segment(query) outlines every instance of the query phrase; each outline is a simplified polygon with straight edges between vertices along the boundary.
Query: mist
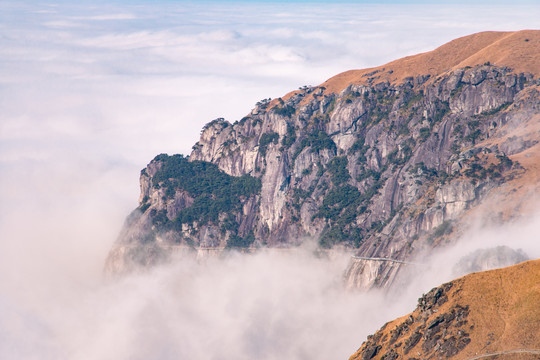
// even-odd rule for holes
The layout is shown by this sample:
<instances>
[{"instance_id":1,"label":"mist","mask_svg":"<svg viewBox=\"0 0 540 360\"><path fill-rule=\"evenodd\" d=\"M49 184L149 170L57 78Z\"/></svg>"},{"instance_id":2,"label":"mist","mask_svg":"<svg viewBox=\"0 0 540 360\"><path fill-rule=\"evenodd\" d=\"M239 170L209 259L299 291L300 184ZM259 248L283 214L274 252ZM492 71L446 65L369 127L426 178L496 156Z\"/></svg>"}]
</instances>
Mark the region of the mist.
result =
<instances>
[{"instance_id":1,"label":"mist","mask_svg":"<svg viewBox=\"0 0 540 360\"><path fill-rule=\"evenodd\" d=\"M457 37L484 30L515 30L537 26L538 4L485 6L472 2L467 5L398 5L249 2L212 2L201 4L186 1L130 2L4 1L0 2L0 257L0 357L23 359L165 359L172 358L239 359L256 357L266 359L347 358L371 332L388 320L413 309L419 292L450 278L452 274L417 281L408 295L395 298L375 293L344 292L340 278L349 258L344 254L328 259L315 257L309 247L289 253L263 252L248 257L235 254L201 263L185 258L147 272L109 283L103 279L103 263L128 213L137 206L139 171L159 152L189 154L204 124L219 116L231 121L243 118L258 100L277 97L304 85L315 85L347 69L376 66L403 56L427 51ZM500 231L488 236L478 235L478 246L497 242ZM467 248L456 248L456 255Z\"/></svg>"},{"instance_id":2,"label":"mist","mask_svg":"<svg viewBox=\"0 0 540 360\"><path fill-rule=\"evenodd\" d=\"M466 274L455 267L463 258L472 254L479 250L492 249L498 247L505 247L522 253L529 259L540 259L540 243L538 239L538 232L540 228L540 206L536 203L537 211L525 212L516 217L514 221L485 226L473 223L469 229L453 244L436 249L428 254L417 257L414 261L420 264L417 268L403 274L405 279L412 277L416 285L409 288L410 292L417 292L420 287L430 288ZM503 257L498 267L496 263L483 270L488 270L513 264L505 264Z\"/></svg>"},{"instance_id":3,"label":"mist","mask_svg":"<svg viewBox=\"0 0 540 360\"><path fill-rule=\"evenodd\" d=\"M347 256L339 255L333 260L315 257L309 249L298 249L290 252L264 251L253 255L229 254L223 258L209 259L204 264L185 257L145 274L135 275L87 292L77 293L49 304L46 312L29 314L11 304L11 318L2 322L1 334L8 334L9 347L0 347L1 357L26 358L26 352L35 352L40 359L188 359L304 359L346 358L354 351L368 331L376 330L383 318L395 315L396 311L381 309L380 297L374 294L347 293L343 291L341 273L348 260ZM34 349L28 349L28 344L32 344Z\"/></svg>"},{"instance_id":4,"label":"mist","mask_svg":"<svg viewBox=\"0 0 540 360\"><path fill-rule=\"evenodd\" d=\"M387 322L414 310L418 298L432 288L455 278L451 268L464 256L477 249L502 245L523 249L533 259L540 255L537 235L540 224L540 212L516 222L487 229L476 229L464 235L457 244L439 250L402 274L400 287L387 291L346 291L342 276L350 257L349 253L337 251L330 255L321 255L314 251L315 241L306 241L302 247L288 250L269 249L250 254L242 254L233 251L201 260L186 255L175 257L171 262L147 271L82 287L72 283L68 289L51 286L55 281L46 281L48 295L23 303L4 293L0 297L0 357L24 359L266 359L347 359L368 336ZM35 278L25 286L40 286Z\"/></svg>"}]
</instances>

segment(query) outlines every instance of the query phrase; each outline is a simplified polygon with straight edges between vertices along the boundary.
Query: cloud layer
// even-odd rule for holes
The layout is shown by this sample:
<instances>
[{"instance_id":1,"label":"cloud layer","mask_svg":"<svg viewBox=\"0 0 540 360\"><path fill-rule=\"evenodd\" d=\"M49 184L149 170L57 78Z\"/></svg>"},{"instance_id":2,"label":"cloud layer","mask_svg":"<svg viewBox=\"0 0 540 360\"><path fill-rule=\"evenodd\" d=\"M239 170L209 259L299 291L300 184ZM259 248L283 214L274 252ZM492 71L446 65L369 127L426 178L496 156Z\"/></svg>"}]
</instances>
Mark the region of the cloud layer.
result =
<instances>
[{"instance_id":1,"label":"cloud layer","mask_svg":"<svg viewBox=\"0 0 540 360\"><path fill-rule=\"evenodd\" d=\"M154 358L170 358L172 353L191 349L195 355L210 348L218 350L213 358L242 358L243 354L257 355L262 351L267 358L303 358L305 354L321 353L325 359L341 340L318 341L321 348L313 349L311 341L330 331L351 340L347 334L363 337L371 327L360 320L372 325L369 301L340 294L334 285L339 273L334 263L304 257L300 260L282 259L273 255L216 263L206 267L181 265L117 285L102 285L100 269L127 213L137 205L139 172L157 153L189 153L204 123L221 116L233 122L247 114L259 99L280 96L301 86L317 84L342 71L379 65L400 57L432 49L456 37L484 30L515 30L537 26L538 6L424 5L369 5L363 4L211 2L75 2L3 1L0 5L0 229L0 345L2 358L143 358L147 352L131 353L136 344L165 351ZM213 316L222 320L209 334L194 324L213 324ZM271 327L261 328L245 316L232 316L245 311ZM267 279L275 298L267 299L259 278ZM182 300L183 286L190 288L190 297ZM209 313L199 302L218 307ZM337 358L351 351L347 344ZM275 279L264 272L271 266ZM263 306L272 308L272 319ZM224 277L211 277L222 272Z\"/></svg>"},{"instance_id":2,"label":"cloud layer","mask_svg":"<svg viewBox=\"0 0 540 360\"><path fill-rule=\"evenodd\" d=\"M355 351L367 328L373 332L385 316L396 316L396 310L389 308L380 311L381 296L344 293L340 285L340 276L347 259L343 257L334 260L315 258L305 249L290 253L266 252L251 256L230 255L223 259L211 259L203 264L184 259L173 265L159 268L146 275L126 279L90 292L75 292L46 305L48 311L40 314L28 313L13 304L1 304L11 312L0 324L0 334L9 347L0 347L0 356L11 358L32 358L33 352L38 352L40 359L208 359L312 359L345 358Z\"/></svg>"}]
</instances>

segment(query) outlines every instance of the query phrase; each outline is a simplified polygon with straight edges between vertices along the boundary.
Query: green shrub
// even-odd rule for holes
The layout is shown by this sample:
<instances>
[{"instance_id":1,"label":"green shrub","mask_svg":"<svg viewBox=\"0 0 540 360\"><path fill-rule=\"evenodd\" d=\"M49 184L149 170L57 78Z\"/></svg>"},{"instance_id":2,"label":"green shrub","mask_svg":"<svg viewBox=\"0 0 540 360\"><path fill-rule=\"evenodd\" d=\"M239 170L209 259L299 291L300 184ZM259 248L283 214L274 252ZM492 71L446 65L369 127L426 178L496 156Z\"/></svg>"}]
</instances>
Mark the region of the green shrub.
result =
<instances>
[{"instance_id":1,"label":"green shrub","mask_svg":"<svg viewBox=\"0 0 540 360\"><path fill-rule=\"evenodd\" d=\"M267 147L267 146L271 143L277 144L279 139L279 134L278 134L274 132L270 132L268 133L263 133L260 138L259 141L259 152L264 156L266 155Z\"/></svg>"},{"instance_id":2,"label":"green shrub","mask_svg":"<svg viewBox=\"0 0 540 360\"><path fill-rule=\"evenodd\" d=\"M312 173L312 168L310 165L310 167L303 170L302 172L302 176L306 176Z\"/></svg>"},{"instance_id":3,"label":"green shrub","mask_svg":"<svg viewBox=\"0 0 540 360\"><path fill-rule=\"evenodd\" d=\"M281 144L285 150L289 148L293 145L296 140L296 135L294 127L290 125L287 125L287 131L286 135L282 138Z\"/></svg>"},{"instance_id":4,"label":"green shrub","mask_svg":"<svg viewBox=\"0 0 540 360\"><path fill-rule=\"evenodd\" d=\"M169 221L166 210L163 209L156 212L154 214L152 218L152 224L157 226L161 226L166 225Z\"/></svg>"},{"instance_id":5,"label":"green shrub","mask_svg":"<svg viewBox=\"0 0 540 360\"><path fill-rule=\"evenodd\" d=\"M431 134L431 131L429 127L423 127L419 129L419 136L421 141L425 141Z\"/></svg>"},{"instance_id":6,"label":"green shrub","mask_svg":"<svg viewBox=\"0 0 540 360\"><path fill-rule=\"evenodd\" d=\"M266 98L264 99L263 99L257 102L256 105L257 107L261 107L265 108L271 101L271 98Z\"/></svg>"},{"instance_id":7,"label":"green shrub","mask_svg":"<svg viewBox=\"0 0 540 360\"><path fill-rule=\"evenodd\" d=\"M165 187L166 197L172 197L177 189L187 192L194 200L193 204L180 212L174 221L176 227L181 228L181 224L195 222L203 223L217 221L220 214L240 210L242 203L242 198L247 198L260 192L261 186L261 180L248 175L237 177L231 176L223 172L214 164L202 161L190 161L182 155L169 156L164 153L155 157L154 162L161 162L161 166L154 176L153 181L155 187Z\"/></svg>"},{"instance_id":8,"label":"green shrub","mask_svg":"<svg viewBox=\"0 0 540 360\"><path fill-rule=\"evenodd\" d=\"M471 142L474 146L475 144L477 139L479 139L482 135L482 133L478 128L470 133L464 138L465 140Z\"/></svg>"},{"instance_id":9,"label":"green shrub","mask_svg":"<svg viewBox=\"0 0 540 360\"><path fill-rule=\"evenodd\" d=\"M274 109L273 109L275 113L281 116L290 118L291 116L295 114L296 110L293 106L287 105L280 107L274 107Z\"/></svg>"},{"instance_id":10,"label":"green shrub","mask_svg":"<svg viewBox=\"0 0 540 360\"><path fill-rule=\"evenodd\" d=\"M337 149L336 145L332 139L325 132L321 130L315 130L309 134L301 140L300 145L296 150L293 156L293 160L298 156L303 149L307 147L311 147L311 152L318 152L324 149L335 150Z\"/></svg>"},{"instance_id":11,"label":"green shrub","mask_svg":"<svg viewBox=\"0 0 540 360\"><path fill-rule=\"evenodd\" d=\"M325 228L321 234L319 241L319 245L323 248L330 248L339 243L343 242L347 238L343 231L342 227L336 226L331 226L326 228Z\"/></svg>"},{"instance_id":12,"label":"green shrub","mask_svg":"<svg viewBox=\"0 0 540 360\"><path fill-rule=\"evenodd\" d=\"M450 94L451 98L453 98L457 96L461 93L462 89L463 89L464 83L460 81L455 89L452 90Z\"/></svg>"},{"instance_id":13,"label":"green shrub","mask_svg":"<svg viewBox=\"0 0 540 360\"><path fill-rule=\"evenodd\" d=\"M487 177L488 171L478 163L472 163L470 167L463 172L465 176L477 179L484 179Z\"/></svg>"},{"instance_id":14,"label":"green shrub","mask_svg":"<svg viewBox=\"0 0 540 360\"><path fill-rule=\"evenodd\" d=\"M504 170L512 168L513 162L508 156L504 155L497 155L497 159L499 160L499 164L498 166L499 170L503 171Z\"/></svg>"},{"instance_id":15,"label":"green shrub","mask_svg":"<svg viewBox=\"0 0 540 360\"><path fill-rule=\"evenodd\" d=\"M227 242L226 247L229 248L248 248L252 245L255 240L255 239L254 235L252 230L251 232L246 235L248 236L242 237L236 234L231 234L228 239Z\"/></svg>"},{"instance_id":16,"label":"green shrub","mask_svg":"<svg viewBox=\"0 0 540 360\"><path fill-rule=\"evenodd\" d=\"M359 161L366 161L365 153L369 150L369 145L365 145L365 140L364 138L360 138L356 140L348 151L349 154L359 153Z\"/></svg>"},{"instance_id":17,"label":"green shrub","mask_svg":"<svg viewBox=\"0 0 540 360\"><path fill-rule=\"evenodd\" d=\"M409 131L408 123L404 123L400 125L398 129L398 136L406 136L410 134L410 129Z\"/></svg>"},{"instance_id":18,"label":"green shrub","mask_svg":"<svg viewBox=\"0 0 540 360\"><path fill-rule=\"evenodd\" d=\"M443 221L443 223L436 228L434 230L430 236L428 238L428 242L433 243L434 240L443 236L449 234L453 231L453 227L451 222L449 221Z\"/></svg>"},{"instance_id":19,"label":"green shrub","mask_svg":"<svg viewBox=\"0 0 540 360\"><path fill-rule=\"evenodd\" d=\"M363 237L362 230L355 226L347 225L338 224L326 226L323 230L319 239L319 245L323 248L330 248L338 244L347 242L351 246L357 248L361 245L363 241Z\"/></svg>"},{"instance_id":20,"label":"green shrub","mask_svg":"<svg viewBox=\"0 0 540 360\"><path fill-rule=\"evenodd\" d=\"M327 193L320 208L316 216L332 220L337 220L343 209L344 209L350 205L354 205L362 196L356 187L346 184L331 190Z\"/></svg>"},{"instance_id":21,"label":"green shrub","mask_svg":"<svg viewBox=\"0 0 540 360\"><path fill-rule=\"evenodd\" d=\"M437 102L436 105L437 107L430 120L430 126L432 126L437 123L441 121L446 114L450 111L450 109L448 101L444 101L442 102Z\"/></svg>"},{"instance_id":22,"label":"green shrub","mask_svg":"<svg viewBox=\"0 0 540 360\"><path fill-rule=\"evenodd\" d=\"M510 102L506 102L497 107L489 110L487 110L481 113L480 116L488 116L493 115L499 112L504 110L509 107L512 103Z\"/></svg>"},{"instance_id":23,"label":"green shrub","mask_svg":"<svg viewBox=\"0 0 540 360\"><path fill-rule=\"evenodd\" d=\"M339 157L335 157L329 162L327 166L327 170L329 171L332 176L332 180L335 185L340 185L347 182L350 178L349 172L347 168L348 160L346 156Z\"/></svg>"},{"instance_id":24,"label":"green shrub","mask_svg":"<svg viewBox=\"0 0 540 360\"><path fill-rule=\"evenodd\" d=\"M407 100L404 102L404 106L406 109L410 109L416 103L423 99L424 93L423 95L423 90L421 90L417 93L414 93L412 90L411 92L407 94Z\"/></svg>"},{"instance_id":25,"label":"green shrub","mask_svg":"<svg viewBox=\"0 0 540 360\"><path fill-rule=\"evenodd\" d=\"M358 174L356 178L357 181L360 182L371 177L372 178L376 181L380 180L381 172L378 172L371 169L368 169Z\"/></svg>"}]
</instances>

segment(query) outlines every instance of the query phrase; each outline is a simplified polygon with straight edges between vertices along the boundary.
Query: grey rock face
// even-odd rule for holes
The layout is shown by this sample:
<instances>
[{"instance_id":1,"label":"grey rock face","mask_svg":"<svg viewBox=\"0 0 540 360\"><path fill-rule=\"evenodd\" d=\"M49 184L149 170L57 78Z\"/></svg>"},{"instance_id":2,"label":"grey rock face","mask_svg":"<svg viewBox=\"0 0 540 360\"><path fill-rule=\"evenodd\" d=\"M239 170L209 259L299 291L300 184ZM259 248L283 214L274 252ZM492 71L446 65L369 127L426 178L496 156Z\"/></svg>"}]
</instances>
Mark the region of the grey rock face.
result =
<instances>
[{"instance_id":1,"label":"grey rock face","mask_svg":"<svg viewBox=\"0 0 540 360\"><path fill-rule=\"evenodd\" d=\"M522 250L515 250L505 246L499 246L497 247L477 250L459 260L459 262L453 267L453 272L456 276L461 276L469 273L489 270L513 265L530 259L528 257Z\"/></svg>"},{"instance_id":2,"label":"grey rock face","mask_svg":"<svg viewBox=\"0 0 540 360\"><path fill-rule=\"evenodd\" d=\"M516 137L488 146L489 140L504 136L507 126L517 126L538 111L538 96L524 96L537 85L531 75L510 73L509 69L484 65L460 70L432 79L425 77L411 78L401 84L375 83L371 86L352 84L337 95L319 87L303 89L288 97L261 104L242 120L232 123L219 119L206 125L189 158L190 162L208 162L216 165L224 173L236 178L247 175L260 180L261 187L252 197L242 198L241 207L231 212L222 212L212 221L177 222L179 215L199 201L180 184L167 192L162 182L156 183L155 175L166 162L162 159L153 160L141 174L140 212L127 224L109 258L108 264L121 264L128 251L122 247L160 249L155 253L166 254L172 246L194 248L223 248L236 244L254 248L263 246L278 247L296 246L306 238L318 238L321 247L328 248L338 245L356 249L360 256L405 260L418 250L436 246L450 236L461 215L481 202L485 196L516 174L517 166L507 155L526 150L536 142ZM373 264L353 262L347 272L350 284L365 288L390 285L401 266L384 263ZM154 256L133 257L133 263L154 263Z\"/></svg>"}]
</instances>

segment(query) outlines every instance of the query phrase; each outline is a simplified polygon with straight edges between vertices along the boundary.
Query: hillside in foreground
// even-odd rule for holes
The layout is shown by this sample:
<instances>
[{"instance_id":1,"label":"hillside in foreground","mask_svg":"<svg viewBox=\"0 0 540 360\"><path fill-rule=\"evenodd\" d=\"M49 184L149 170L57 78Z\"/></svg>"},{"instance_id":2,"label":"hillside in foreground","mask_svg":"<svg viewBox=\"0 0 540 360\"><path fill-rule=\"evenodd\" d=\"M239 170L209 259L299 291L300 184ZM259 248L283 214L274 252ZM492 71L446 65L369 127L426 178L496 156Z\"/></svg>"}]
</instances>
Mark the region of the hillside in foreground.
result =
<instances>
[{"instance_id":1,"label":"hillside in foreground","mask_svg":"<svg viewBox=\"0 0 540 360\"><path fill-rule=\"evenodd\" d=\"M424 295L419 299L417 308L410 314L385 324L381 329L367 339L350 360L389 359L496 359L500 360L521 359L540 359L540 260L533 260L509 267L485 272L474 273L444 284Z\"/></svg>"}]
</instances>

